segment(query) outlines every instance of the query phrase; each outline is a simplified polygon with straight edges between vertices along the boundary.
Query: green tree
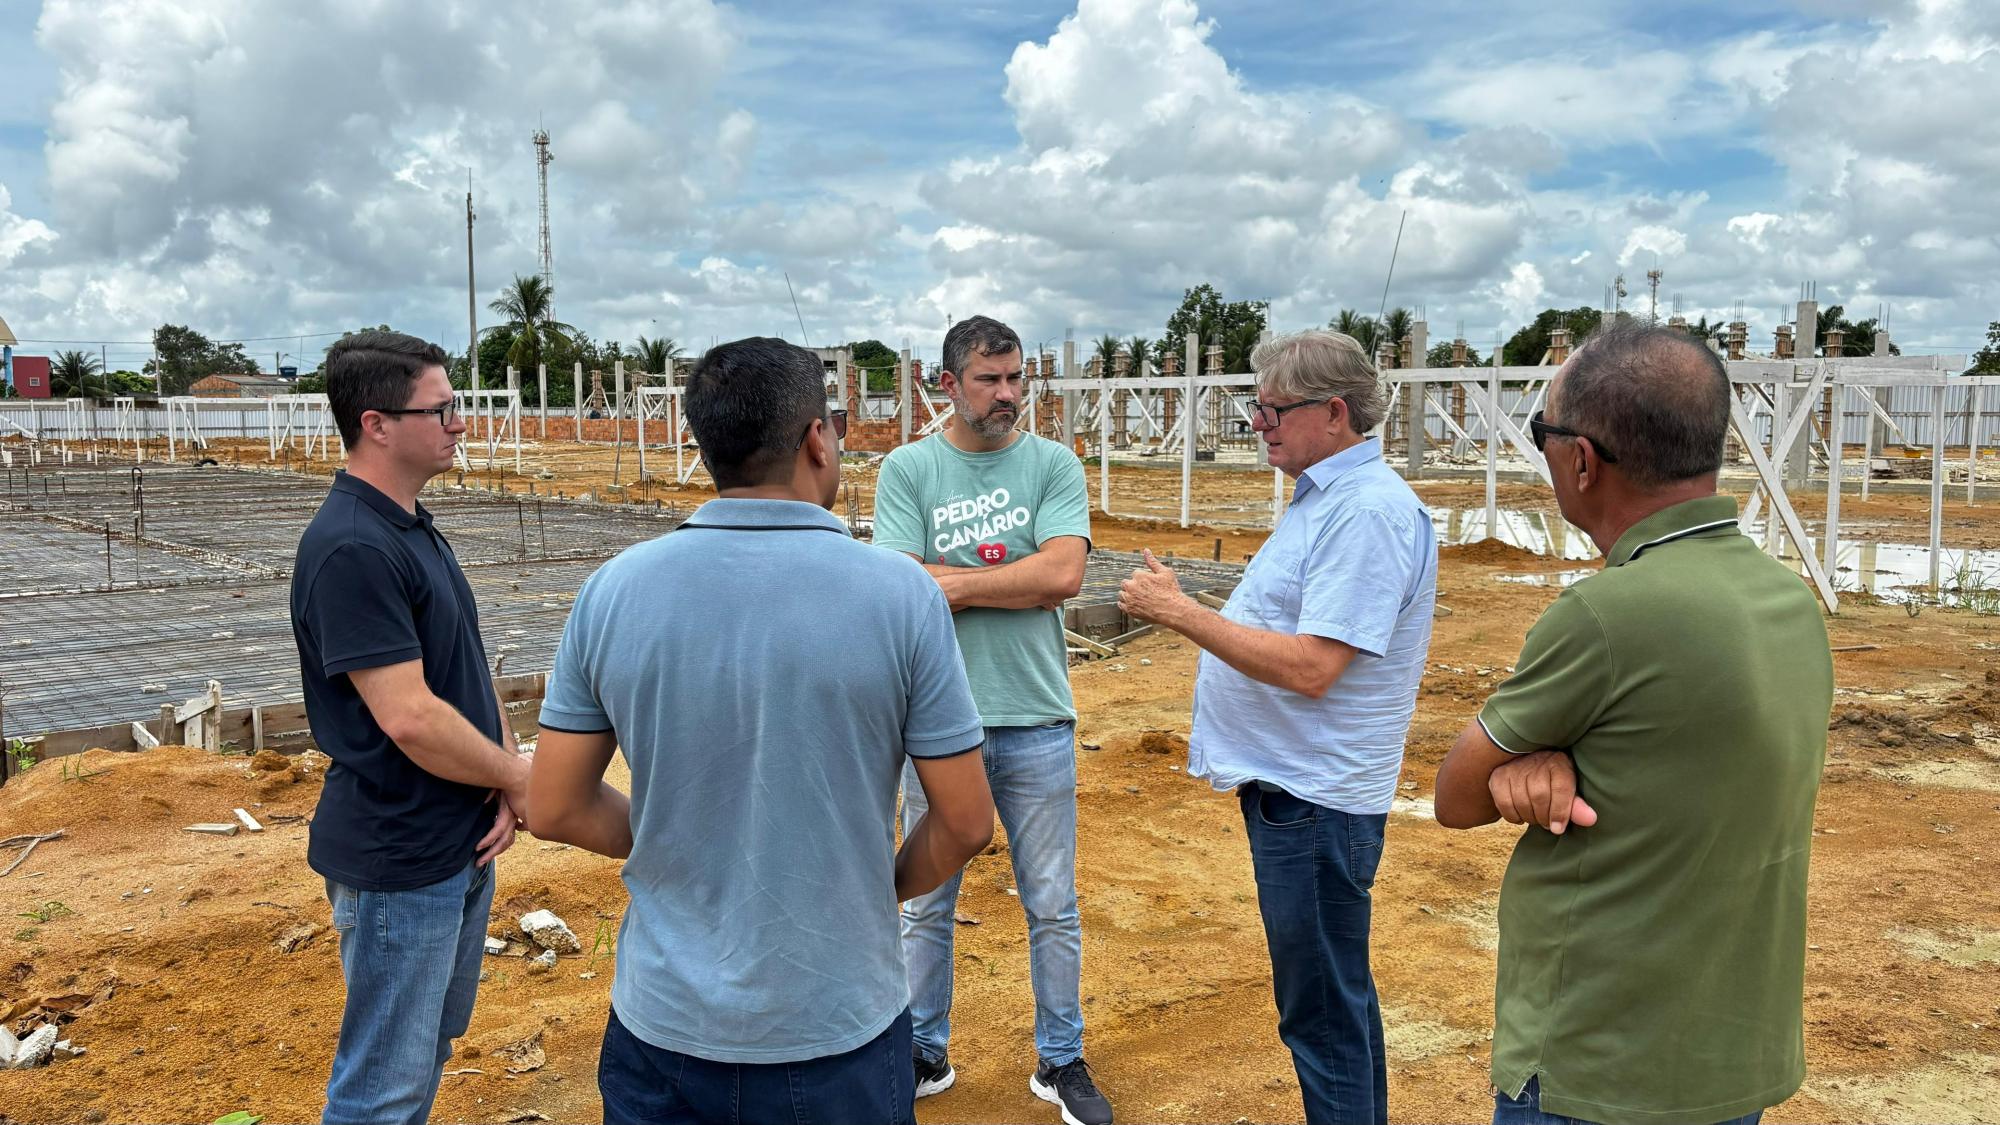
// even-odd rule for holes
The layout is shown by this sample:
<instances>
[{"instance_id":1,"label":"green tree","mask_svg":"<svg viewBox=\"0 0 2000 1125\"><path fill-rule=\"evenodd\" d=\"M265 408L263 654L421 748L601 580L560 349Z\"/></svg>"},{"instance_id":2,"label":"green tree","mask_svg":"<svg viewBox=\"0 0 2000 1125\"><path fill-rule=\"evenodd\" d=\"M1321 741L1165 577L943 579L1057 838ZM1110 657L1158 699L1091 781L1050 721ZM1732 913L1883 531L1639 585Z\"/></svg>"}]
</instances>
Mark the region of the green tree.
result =
<instances>
[{"instance_id":1,"label":"green tree","mask_svg":"<svg viewBox=\"0 0 2000 1125\"><path fill-rule=\"evenodd\" d=\"M1447 368L1452 366L1452 343L1447 341L1430 346L1426 354L1426 366L1433 368ZM1469 366L1481 366L1483 362L1476 349L1468 345L1467 350L1467 362Z\"/></svg>"},{"instance_id":2,"label":"green tree","mask_svg":"<svg viewBox=\"0 0 2000 1125\"><path fill-rule=\"evenodd\" d=\"M138 372L127 370L120 370L108 373L105 378L112 394L123 396L130 396L153 393L152 381Z\"/></svg>"},{"instance_id":3,"label":"green tree","mask_svg":"<svg viewBox=\"0 0 2000 1125\"><path fill-rule=\"evenodd\" d=\"M1603 313L1597 308L1586 306L1570 310L1545 309L1531 322L1516 332L1503 347L1502 364L1508 366L1534 366L1540 364L1548 350L1551 333L1559 328L1568 327L1573 346L1599 327Z\"/></svg>"},{"instance_id":4,"label":"green tree","mask_svg":"<svg viewBox=\"0 0 2000 1125\"><path fill-rule=\"evenodd\" d=\"M82 350L58 351L53 358L50 370L51 395L63 397L86 397L103 393L105 389L101 381L95 379L101 369L98 357Z\"/></svg>"},{"instance_id":5,"label":"green tree","mask_svg":"<svg viewBox=\"0 0 2000 1125\"><path fill-rule=\"evenodd\" d=\"M2000 374L2000 321L1989 322L1986 337L1986 345L1973 355L1968 374Z\"/></svg>"},{"instance_id":6,"label":"green tree","mask_svg":"<svg viewBox=\"0 0 2000 1125\"><path fill-rule=\"evenodd\" d=\"M1185 291L1181 305L1167 321L1165 333L1158 346L1158 353L1185 355L1188 334L1196 334L1204 354L1211 343L1223 343L1225 366L1230 371L1247 370L1248 348L1243 346L1246 336L1251 347L1267 325L1268 301L1225 302L1220 292L1212 285L1205 283ZM1240 352L1240 359L1232 363L1232 352Z\"/></svg>"},{"instance_id":7,"label":"green tree","mask_svg":"<svg viewBox=\"0 0 2000 1125\"><path fill-rule=\"evenodd\" d=\"M1152 362L1157 366L1163 356L1170 353L1162 351L1155 355L1153 342L1142 336L1135 335L1124 343L1131 356L1130 374L1136 377L1143 373L1148 362Z\"/></svg>"},{"instance_id":8,"label":"green tree","mask_svg":"<svg viewBox=\"0 0 2000 1125\"><path fill-rule=\"evenodd\" d=\"M653 340L641 335L636 344L627 353L627 359L638 365L640 371L655 375L670 374L673 360L682 353L681 346L672 337L661 337Z\"/></svg>"},{"instance_id":9,"label":"green tree","mask_svg":"<svg viewBox=\"0 0 2000 1125\"><path fill-rule=\"evenodd\" d=\"M215 346L203 335L185 326L168 324L157 328L153 335L153 345L157 360L147 362L146 373L157 376L162 395L183 395L194 382L208 374L205 365Z\"/></svg>"},{"instance_id":10,"label":"green tree","mask_svg":"<svg viewBox=\"0 0 2000 1125\"><path fill-rule=\"evenodd\" d=\"M876 338L848 342L845 346L850 352L854 365L863 372L867 388L871 393L891 392L897 390L897 373L901 355Z\"/></svg>"},{"instance_id":11,"label":"green tree","mask_svg":"<svg viewBox=\"0 0 2000 1125\"><path fill-rule=\"evenodd\" d=\"M1095 341L1093 354L1100 362L1100 372L1103 377L1113 377L1116 373L1116 358L1124 343L1114 335L1106 334Z\"/></svg>"},{"instance_id":12,"label":"green tree","mask_svg":"<svg viewBox=\"0 0 2000 1125\"><path fill-rule=\"evenodd\" d=\"M1374 320L1352 309L1342 309L1329 321L1328 328L1333 331L1347 335L1359 342L1372 358L1374 351L1374 343L1377 334Z\"/></svg>"},{"instance_id":13,"label":"green tree","mask_svg":"<svg viewBox=\"0 0 2000 1125\"><path fill-rule=\"evenodd\" d=\"M506 318L504 324L484 330L490 333L505 328L515 336L505 361L521 371L534 372L545 358L561 358L572 349L572 335L580 335L572 325L552 319L553 288L537 275L516 275L513 281L489 306L490 310ZM482 382L485 376L484 356L482 352ZM586 371L594 369L586 360Z\"/></svg>"}]
</instances>

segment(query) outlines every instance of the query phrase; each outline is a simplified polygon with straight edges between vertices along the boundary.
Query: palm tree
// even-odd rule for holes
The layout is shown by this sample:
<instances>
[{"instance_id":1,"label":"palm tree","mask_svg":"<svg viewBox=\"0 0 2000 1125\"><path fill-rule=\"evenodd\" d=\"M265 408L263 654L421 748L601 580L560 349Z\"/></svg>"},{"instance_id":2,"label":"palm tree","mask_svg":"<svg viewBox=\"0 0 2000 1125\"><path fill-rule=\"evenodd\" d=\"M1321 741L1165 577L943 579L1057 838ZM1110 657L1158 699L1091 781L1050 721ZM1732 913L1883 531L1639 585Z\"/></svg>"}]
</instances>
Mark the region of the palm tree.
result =
<instances>
[{"instance_id":1,"label":"palm tree","mask_svg":"<svg viewBox=\"0 0 2000 1125\"><path fill-rule=\"evenodd\" d=\"M100 371L99 359L82 350L58 351L51 368L51 393L68 397L84 397L91 394L90 380Z\"/></svg>"},{"instance_id":2,"label":"palm tree","mask_svg":"<svg viewBox=\"0 0 2000 1125\"><path fill-rule=\"evenodd\" d=\"M1255 322L1246 322L1225 330L1220 342L1223 347L1223 370L1227 373L1250 372L1250 357L1262 337L1263 327Z\"/></svg>"},{"instance_id":3,"label":"palm tree","mask_svg":"<svg viewBox=\"0 0 2000 1125\"><path fill-rule=\"evenodd\" d=\"M673 360L680 355L682 350L679 344L671 337L652 339L640 335L637 345L627 351L628 358L635 362L645 374L669 374Z\"/></svg>"},{"instance_id":4,"label":"palm tree","mask_svg":"<svg viewBox=\"0 0 2000 1125\"><path fill-rule=\"evenodd\" d=\"M1116 374L1115 364L1116 356L1125 344L1115 335L1106 334L1095 342L1094 356L1100 360L1100 370L1103 377L1112 377Z\"/></svg>"},{"instance_id":5,"label":"palm tree","mask_svg":"<svg viewBox=\"0 0 2000 1125\"><path fill-rule=\"evenodd\" d=\"M1153 342L1142 336L1134 336L1124 345L1131 354L1131 365L1130 374L1136 377L1141 375L1149 361L1157 363L1159 358L1153 354Z\"/></svg>"},{"instance_id":6,"label":"palm tree","mask_svg":"<svg viewBox=\"0 0 2000 1125\"><path fill-rule=\"evenodd\" d=\"M552 319L553 288L537 275L516 275L512 284L501 291L501 296L490 303L489 308L507 319L505 324L485 329L490 333L505 328L515 333L515 339L507 354L507 363L522 371L532 372L549 356L558 354L574 345L570 337L576 330L574 326Z\"/></svg>"},{"instance_id":7,"label":"palm tree","mask_svg":"<svg viewBox=\"0 0 2000 1125\"><path fill-rule=\"evenodd\" d=\"M1376 335L1376 327L1372 319L1355 310L1343 308L1329 323L1328 327L1333 331L1347 335L1356 340L1372 357Z\"/></svg>"},{"instance_id":8,"label":"palm tree","mask_svg":"<svg viewBox=\"0 0 2000 1125\"><path fill-rule=\"evenodd\" d=\"M1399 347L1410 332L1414 319L1409 309L1400 307L1389 310L1382 323L1383 337L1391 344Z\"/></svg>"}]
</instances>

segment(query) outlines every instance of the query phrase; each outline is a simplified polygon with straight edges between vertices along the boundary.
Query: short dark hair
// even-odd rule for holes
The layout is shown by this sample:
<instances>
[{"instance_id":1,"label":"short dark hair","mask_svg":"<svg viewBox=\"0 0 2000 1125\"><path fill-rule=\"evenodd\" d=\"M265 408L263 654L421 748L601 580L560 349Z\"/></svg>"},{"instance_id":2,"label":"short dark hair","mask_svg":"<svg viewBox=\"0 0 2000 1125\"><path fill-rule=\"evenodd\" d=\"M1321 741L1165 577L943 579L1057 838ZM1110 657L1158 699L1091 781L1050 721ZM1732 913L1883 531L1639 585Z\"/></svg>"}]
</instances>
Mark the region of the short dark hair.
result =
<instances>
[{"instance_id":1,"label":"short dark hair","mask_svg":"<svg viewBox=\"0 0 2000 1125\"><path fill-rule=\"evenodd\" d=\"M417 378L430 366L448 367L449 356L440 346L400 332L370 330L346 334L327 350L324 367L328 399L345 448L352 449L359 440L362 414L370 410L392 410L407 407Z\"/></svg>"},{"instance_id":2,"label":"short dark hair","mask_svg":"<svg viewBox=\"0 0 2000 1125\"><path fill-rule=\"evenodd\" d=\"M709 350L697 363L684 390L687 417L706 466L718 489L749 487L770 482L790 464L803 433L813 420L827 417L826 383L822 363L815 353L777 338L752 337L723 344Z\"/></svg>"},{"instance_id":3,"label":"short dark hair","mask_svg":"<svg viewBox=\"0 0 2000 1125\"><path fill-rule=\"evenodd\" d=\"M1558 423L1602 442L1617 458L1616 467L1635 485L1653 488L1718 472L1730 423L1731 384L1721 359L1704 343L1673 329L1622 317L1588 337L1566 365L1560 377Z\"/></svg>"},{"instance_id":4,"label":"short dark hair","mask_svg":"<svg viewBox=\"0 0 2000 1125\"><path fill-rule=\"evenodd\" d=\"M950 326L943 343L942 368L958 377L974 353L985 356L996 356L1023 349L1018 334L1005 324L991 318L976 315Z\"/></svg>"}]
</instances>

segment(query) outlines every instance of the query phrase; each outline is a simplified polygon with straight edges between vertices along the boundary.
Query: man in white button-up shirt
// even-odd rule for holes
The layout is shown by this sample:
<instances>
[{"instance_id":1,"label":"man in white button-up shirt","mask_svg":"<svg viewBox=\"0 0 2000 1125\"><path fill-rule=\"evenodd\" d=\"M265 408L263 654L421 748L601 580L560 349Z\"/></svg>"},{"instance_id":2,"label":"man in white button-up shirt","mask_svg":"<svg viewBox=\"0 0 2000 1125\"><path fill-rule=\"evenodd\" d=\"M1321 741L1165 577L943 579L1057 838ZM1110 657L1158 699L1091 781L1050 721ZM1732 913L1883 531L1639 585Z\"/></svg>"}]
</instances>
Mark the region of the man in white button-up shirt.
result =
<instances>
[{"instance_id":1,"label":"man in white button-up shirt","mask_svg":"<svg viewBox=\"0 0 2000 1125\"><path fill-rule=\"evenodd\" d=\"M1240 794L1273 968L1280 1036L1293 1052L1308 1122L1386 1122L1386 1079L1380 1013L1368 960L1370 894L1430 639L1436 580L1436 542L1429 515L1407 484L1383 463L1379 441L1365 436L1387 412L1379 378L1359 344L1345 335L1313 330L1268 341L1251 358L1260 380L1252 425L1263 437L1269 463L1296 480L1292 504L1219 614L1183 595L1173 572L1152 558L1123 585L1120 604L1128 614L1176 630L1203 648L1196 684L1188 773Z\"/></svg>"}]
</instances>

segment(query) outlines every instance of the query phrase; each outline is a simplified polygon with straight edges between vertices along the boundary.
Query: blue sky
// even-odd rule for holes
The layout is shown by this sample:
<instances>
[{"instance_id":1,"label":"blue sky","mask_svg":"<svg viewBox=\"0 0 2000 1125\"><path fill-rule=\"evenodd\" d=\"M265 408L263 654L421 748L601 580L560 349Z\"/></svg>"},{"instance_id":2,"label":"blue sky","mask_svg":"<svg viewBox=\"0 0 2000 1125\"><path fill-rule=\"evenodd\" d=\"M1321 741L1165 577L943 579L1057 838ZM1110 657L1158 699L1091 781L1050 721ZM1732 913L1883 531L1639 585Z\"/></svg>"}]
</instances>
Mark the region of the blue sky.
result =
<instances>
[{"instance_id":1,"label":"blue sky","mask_svg":"<svg viewBox=\"0 0 2000 1125\"><path fill-rule=\"evenodd\" d=\"M388 323L463 347L463 182L474 173L482 306L506 275L534 270L534 169L527 139L538 117L553 134L552 203L559 312L598 339L667 333L692 344L753 333L799 335L784 284L788 273L814 343L868 336L934 350L947 315L999 314L1032 339L1159 332L1182 287L1211 281L1229 296L1269 299L1280 330L1322 322L1340 307L1374 308L1398 217L1409 214L1392 302L1424 307L1438 338L1463 322L1476 344L1548 306L1595 305L1620 271L1639 302L1654 257L1692 316L1744 306L1761 343L1805 280L1867 314L1886 306L1905 349L1976 347L2000 310L2000 251L1988 186L2000 171L2000 7L1968 0L1762 0L1665 6L1571 1L1358 5L1112 0L979 6L502 0L476 6L261 5L248 0L18 0L0 6L0 313L24 339L138 339L164 321L228 338Z\"/></svg>"}]
</instances>

